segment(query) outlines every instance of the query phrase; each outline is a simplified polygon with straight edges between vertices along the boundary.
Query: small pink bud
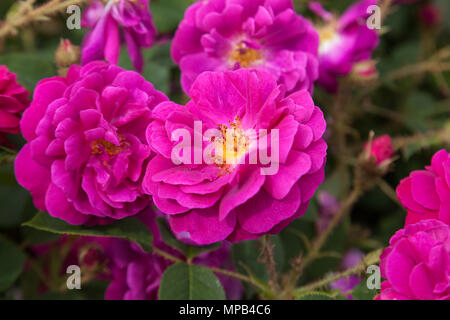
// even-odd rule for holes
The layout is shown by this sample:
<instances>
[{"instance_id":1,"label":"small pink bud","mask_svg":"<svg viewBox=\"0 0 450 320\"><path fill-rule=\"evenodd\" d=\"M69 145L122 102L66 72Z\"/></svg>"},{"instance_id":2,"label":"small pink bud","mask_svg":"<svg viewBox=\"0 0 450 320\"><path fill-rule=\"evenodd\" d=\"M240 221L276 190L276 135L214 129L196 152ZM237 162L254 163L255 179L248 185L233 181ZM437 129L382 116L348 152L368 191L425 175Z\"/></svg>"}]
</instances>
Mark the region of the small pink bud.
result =
<instances>
[{"instance_id":1,"label":"small pink bud","mask_svg":"<svg viewBox=\"0 0 450 320\"><path fill-rule=\"evenodd\" d=\"M79 64L81 55L81 52L79 47L72 44L70 40L66 39L61 39L60 43L55 53L55 59L58 69L62 69L67 68L74 64Z\"/></svg>"},{"instance_id":2,"label":"small pink bud","mask_svg":"<svg viewBox=\"0 0 450 320\"><path fill-rule=\"evenodd\" d=\"M357 63L353 66L351 77L357 81L367 81L374 80L378 78L378 71L376 67L376 61L372 60L366 60Z\"/></svg>"},{"instance_id":3,"label":"small pink bud","mask_svg":"<svg viewBox=\"0 0 450 320\"><path fill-rule=\"evenodd\" d=\"M364 150L365 149L366 152L370 145L369 157L373 157L377 166L384 162L384 161L388 160L392 158L394 154L394 150L391 139L389 135L383 135L373 140L371 143L372 144L366 143Z\"/></svg>"},{"instance_id":4,"label":"small pink bud","mask_svg":"<svg viewBox=\"0 0 450 320\"><path fill-rule=\"evenodd\" d=\"M437 26L441 23L442 19L442 15L438 7L432 3L427 3L420 8L419 15L421 22L427 27L433 27Z\"/></svg>"}]
</instances>

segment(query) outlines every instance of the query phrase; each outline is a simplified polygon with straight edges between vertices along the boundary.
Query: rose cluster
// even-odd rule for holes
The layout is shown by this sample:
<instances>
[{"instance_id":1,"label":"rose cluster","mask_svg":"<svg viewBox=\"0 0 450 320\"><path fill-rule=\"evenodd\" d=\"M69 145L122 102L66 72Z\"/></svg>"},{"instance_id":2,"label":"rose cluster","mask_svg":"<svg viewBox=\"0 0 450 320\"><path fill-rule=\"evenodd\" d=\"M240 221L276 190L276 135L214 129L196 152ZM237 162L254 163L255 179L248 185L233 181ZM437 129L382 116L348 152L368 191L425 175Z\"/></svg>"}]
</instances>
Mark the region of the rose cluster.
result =
<instances>
[{"instance_id":1,"label":"rose cluster","mask_svg":"<svg viewBox=\"0 0 450 320\"><path fill-rule=\"evenodd\" d=\"M312 3L309 8L322 19L314 23L296 13L292 0L219 0L197 1L187 9L173 39L171 55L181 71L181 86L190 99L184 105L173 102L137 72L125 70L118 66L121 41L125 42L135 69L142 72L144 61L140 48L148 48L155 42L157 33L150 14L148 0L92 1L83 17L83 26L90 29L83 42L81 65L72 65L65 76L41 80L37 85L29 108L26 89L17 84L15 75L0 66L0 134L21 132L26 142L15 160L15 172L18 183L31 192L36 208L73 225L107 224L132 216L137 217L152 231L155 247L182 259L181 254L163 242L155 223L157 214L165 218L176 237L195 245L205 245L223 241L219 249L196 257L194 264L232 269L229 262L230 243L278 233L306 212L311 199L324 179L328 145L324 138L326 123L322 110L315 104L311 96L316 82L332 94L338 90L339 80L364 64L372 65L372 55L379 42L378 32L369 28L366 23L375 0L363 0L356 3L339 17L325 10L320 3ZM399 199L408 212L405 227L394 235L381 257L382 276L386 279L376 299L450 299L450 154L442 149L433 158L429 167L412 173L396 188ZM113 239L98 242L87 237L78 244L85 249L85 242L98 244L83 256L87 264L100 261L108 266L110 284L106 292L106 299L157 299L162 273L173 263L154 253L147 253L130 241ZM390 136L382 136L364 147L368 161L376 167L389 167L394 151ZM330 195L322 192L317 230L322 233L342 206ZM332 283L332 287L347 295L362 280L356 276ZM220 277L229 298L239 298L241 294L239 283ZM353 251L342 261L345 268L358 265L362 253Z\"/></svg>"},{"instance_id":2,"label":"rose cluster","mask_svg":"<svg viewBox=\"0 0 450 320\"><path fill-rule=\"evenodd\" d=\"M450 187L450 154L445 150L441 150L434 155L430 166L423 170L412 172L409 177L401 181L397 189L398 198L408 212L404 229L399 230L390 240L390 246L382 252L380 265L382 277L386 279L381 285L381 292L375 299L382 300L450 300Z\"/></svg>"}]
</instances>

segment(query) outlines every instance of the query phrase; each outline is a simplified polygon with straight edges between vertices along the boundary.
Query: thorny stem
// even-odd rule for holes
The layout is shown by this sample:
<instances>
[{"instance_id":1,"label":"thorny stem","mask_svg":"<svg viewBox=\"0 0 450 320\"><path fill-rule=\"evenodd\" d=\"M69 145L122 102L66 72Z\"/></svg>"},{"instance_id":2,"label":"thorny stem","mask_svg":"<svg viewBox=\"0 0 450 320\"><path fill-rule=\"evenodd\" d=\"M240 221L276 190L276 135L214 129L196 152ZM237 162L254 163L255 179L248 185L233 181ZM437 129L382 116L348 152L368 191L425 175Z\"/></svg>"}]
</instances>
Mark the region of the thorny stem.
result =
<instances>
[{"instance_id":1,"label":"thorny stem","mask_svg":"<svg viewBox=\"0 0 450 320\"><path fill-rule=\"evenodd\" d=\"M432 145L434 141L438 142L445 145L450 146L450 122L447 122L444 128L425 133L419 133L412 136L404 137L400 137L394 138L392 142L395 149L398 150L403 150L414 144L417 144L424 147Z\"/></svg>"},{"instance_id":2,"label":"thorny stem","mask_svg":"<svg viewBox=\"0 0 450 320\"><path fill-rule=\"evenodd\" d=\"M325 231L319 235L319 236L313 243L311 249L306 256L302 260L300 268L297 271L298 273L295 278L295 284L298 280L298 278L304 270L311 262L315 260L320 251L324 245L326 241L333 231L350 211L350 210L357 201L363 192L362 188L357 187L351 192L349 196L344 202L341 207L339 211L333 218L328 225Z\"/></svg>"},{"instance_id":3,"label":"thorny stem","mask_svg":"<svg viewBox=\"0 0 450 320\"><path fill-rule=\"evenodd\" d=\"M394 81L406 78L406 77L420 75L426 73L430 73L434 75L442 75L442 72L450 70L450 63L448 60L450 57L450 45L441 49L429 59L425 61L419 61L413 64L407 65L391 72L387 74L384 78L390 81ZM370 88L371 92L372 91L377 89L383 85L383 82L379 81Z\"/></svg>"},{"instance_id":4,"label":"thorny stem","mask_svg":"<svg viewBox=\"0 0 450 320\"><path fill-rule=\"evenodd\" d=\"M276 269L276 264L274 256L274 245L271 240L270 236L267 236L260 238L261 250L260 256L260 260L264 263L267 269L269 277L269 285L276 293L280 291L280 286L278 280L278 275Z\"/></svg>"},{"instance_id":5,"label":"thorny stem","mask_svg":"<svg viewBox=\"0 0 450 320\"><path fill-rule=\"evenodd\" d=\"M298 296L321 288L332 282L337 280L343 278L356 274L360 274L365 271L368 266L373 265L379 263L380 255L383 249L380 249L370 253L364 257L360 264L352 268L346 270L342 272L334 274L330 276L312 283L306 285L299 288L294 291L294 296Z\"/></svg>"},{"instance_id":6,"label":"thorny stem","mask_svg":"<svg viewBox=\"0 0 450 320\"><path fill-rule=\"evenodd\" d=\"M344 202L340 210L333 218L327 227L327 229L322 233L319 236L313 243L310 249L304 258L300 257L297 259L298 265L297 267L294 267L290 275L288 278L288 282L284 284L286 286L283 298L292 298L292 294L295 287L300 277L304 271L307 266L311 264L319 255L321 250L329 236L335 228L342 220L356 202L362 193L362 190L359 188L355 188L351 193L347 199Z\"/></svg>"},{"instance_id":7,"label":"thorny stem","mask_svg":"<svg viewBox=\"0 0 450 320\"><path fill-rule=\"evenodd\" d=\"M87 2L87 0L52 0L36 8L32 8L32 6L35 1L33 0L29 0L22 3L23 9L19 8L17 13L3 21L0 27L0 39L3 39L9 36L14 34L18 29L26 26L33 22L44 19L49 16L53 15L63 10L72 5L80 5ZM30 9L29 11L26 9Z\"/></svg>"}]
</instances>

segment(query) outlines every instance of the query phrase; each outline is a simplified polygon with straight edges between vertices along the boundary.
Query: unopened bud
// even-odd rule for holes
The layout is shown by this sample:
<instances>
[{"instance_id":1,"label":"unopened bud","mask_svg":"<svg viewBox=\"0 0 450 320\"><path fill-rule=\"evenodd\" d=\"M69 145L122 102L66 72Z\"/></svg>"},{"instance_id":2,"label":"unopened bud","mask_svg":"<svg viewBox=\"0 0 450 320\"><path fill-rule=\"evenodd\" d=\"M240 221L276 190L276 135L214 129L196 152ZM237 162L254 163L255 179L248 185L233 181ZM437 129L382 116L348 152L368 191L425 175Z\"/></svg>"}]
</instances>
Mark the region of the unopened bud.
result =
<instances>
[{"instance_id":1,"label":"unopened bud","mask_svg":"<svg viewBox=\"0 0 450 320\"><path fill-rule=\"evenodd\" d=\"M60 43L55 53L55 58L56 64L58 68L58 72L61 76L65 76L67 70L71 65L80 63L81 53L80 47L74 45L67 39L61 39Z\"/></svg>"},{"instance_id":2,"label":"unopened bud","mask_svg":"<svg viewBox=\"0 0 450 320\"><path fill-rule=\"evenodd\" d=\"M427 3L420 8L419 14L421 22L427 27L432 28L438 26L442 21L442 15L439 9L435 4L431 3Z\"/></svg>"},{"instance_id":3,"label":"unopened bud","mask_svg":"<svg viewBox=\"0 0 450 320\"><path fill-rule=\"evenodd\" d=\"M395 151L393 146L392 141L389 135L384 135L377 138L373 140L373 133L371 133L370 139L366 144L363 152L360 157L360 162L365 171L373 175L381 176L386 174L394 160L394 155Z\"/></svg>"},{"instance_id":4,"label":"unopened bud","mask_svg":"<svg viewBox=\"0 0 450 320\"><path fill-rule=\"evenodd\" d=\"M354 81L361 82L367 82L372 81L377 79L379 75L376 66L377 61L373 60L367 60L356 63L353 67L351 75Z\"/></svg>"}]
</instances>

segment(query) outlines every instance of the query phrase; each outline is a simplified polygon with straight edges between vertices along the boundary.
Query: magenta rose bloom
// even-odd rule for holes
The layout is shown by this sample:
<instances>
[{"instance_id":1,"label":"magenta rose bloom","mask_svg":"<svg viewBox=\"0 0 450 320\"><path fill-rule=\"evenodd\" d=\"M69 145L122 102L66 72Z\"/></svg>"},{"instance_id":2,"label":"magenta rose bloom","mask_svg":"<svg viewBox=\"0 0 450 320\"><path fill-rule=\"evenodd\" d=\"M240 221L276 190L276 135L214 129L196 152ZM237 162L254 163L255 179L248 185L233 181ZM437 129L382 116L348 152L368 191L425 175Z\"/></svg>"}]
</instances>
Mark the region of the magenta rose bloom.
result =
<instances>
[{"instance_id":1,"label":"magenta rose bloom","mask_svg":"<svg viewBox=\"0 0 450 320\"><path fill-rule=\"evenodd\" d=\"M310 5L310 9L320 16L324 21L316 26L320 37L319 54L319 78L318 82L322 87L331 92L336 92L338 88L338 80L339 76L344 76L350 73L355 63L371 59L373 50L377 47L379 40L377 30L370 30L367 26L367 21L370 15L367 11L367 7L378 4L376 0L363 0L354 4L344 13L339 17L335 17L323 8L321 4L313 1Z\"/></svg>"},{"instance_id":2,"label":"magenta rose bloom","mask_svg":"<svg viewBox=\"0 0 450 320\"><path fill-rule=\"evenodd\" d=\"M42 80L36 87L32 103L23 116L21 122L22 132L27 142L16 158L15 167L16 178L20 184L31 192L37 208L72 224L89 224L123 218L137 214L149 204L150 198L141 191L141 182L145 166L149 159L151 151L145 140L145 130L151 119L151 109L159 103L167 100L166 96L158 91L138 73L124 70L119 67L102 62L93 62L83 67L72 66L69 70L66 78L56 77Z\"/></svg>"},{"instance_id":3,"label":"magenta rose bloom","mask_svg":"<svg viewBox=\"0 0 450 320\"><path fill-rule=\"evenodd\" d=\"M17 76L13 73L9 72L8 68L4 65L0 65L0 140L4 133L5 134L9 133L14 134L18 134L20 131L19 127L20 117L22 113L29 104L28 98L29 94L17 81Z\"/></svg>"},{"instance_id":4,"label":"magenta rose bloom","mask_svg":"<svg viewBox=\"0 0 450 320\"><path fill-rule=\"evenodd\" d=\"M207 244L224 240L237 241L256 238L268 233L278 233L294 219L303 215L318 185L323 181L327 146L322 137L327 126L321 110L315 106L308 91L302 90L289 95L285 94L284 86L278 85L271 74L255 70L241 69L236 71L218 72L205 72L197 78L190 91L192 100L184 106L170 102L162 103L153 110L154 120L147 129L147 140L157 154L149 163L143 183L144 190L153 196L154 203L164 213L170 216L170 225L175 233L188 232L191 240L198 244ZM194 137L193 148L183 149L183 155L177 151L181 143L191 143L191 137L181 139L177 137L178 129ZM219 135L208 137L208 133L219 133Z\"/></svg>"},{"instance_id":5,"label":"magenta rose bloom","mask_svg":"<svg viewBox=\"0 0 450 320\"><path fill-rule=\"evenodd\" d=\"M381 285L381 293L374 299L381 300L450 300L450 227L437 220L423 220L416 224L408 225L403 229L399 230L390 240L390 246L384 250L380 261L381 276L386 279Z\"/></svg>"},{"instance_id":6,"label":"magenta rose bloom","mask_svg":"<svg viewBox=\"0 0 450 320\"><path fill-rule=\"evenodd\" d=\"M148 48L153 45L157 32L153 22L151 14L149 10L149 0L111 0L104 6L101 1L96 0L87 8L83 16L82 23L83 27L92 29L85 37L82 49L82 63L85 64L92 61L105 59L112 64L117 64L119 59L121 40L120 27L122 27L124 39L131 59L134 67L137 71L142 72L144 63L140 48Z\"/></svg>"},{"instance_id":7,"label":"magenta rose bloom","mask_svg":"<svg viewBox=\"0 0 450 320\"><path fill-rule=\"evenodd\" d=\"M276 80L285 85L288 91L293 91L301 89L312 91L314 82L318 77L318 35L310 23L302 17L296 14L291 0L211 0L207 1L198 1L188 8L175 36L172 46L172 57L179 66L182 72L181 83L185 92L189 93L192 85L198 75L205 71L220 71L233 70L241 68L253 68L270 72Z\"/></svg>"},{"instance_id":8,"label":"magenta rose bloom","mask_svg":"<svg viewBox=\"0 0 450 320\"><path fill-rule=\"evenodd\" d=\"M105 299L112 300L157 300L161 278L165 271L173 262L167 260L156 254L146 253L135 244L126 240L116 239L111 239L104 247L106 257L109 261L108 267L111 272L111 282L105 293ZM230 257L230 245L224 243L221 248L214 251L204 253L193 259L193 264L212 267L223 268L229 270L233 270ZM154 219L155 215L150 209L139 217L149 228L153 234L153 245L162 250L182 259L182 255L177 251L169 247L163 243ZM239 299L242 294L242 288L238 280L219 275L219 278L229 299Z\"/></svg>"},{"instance_id":9,"label":"magenta rose bloom","mask_svg":"<svg viewBox=\"0 0 450 320\"><path fill-rule=\"evenodd\" d=\"M438 219L450 225L450 154L445 150L441 150L432 157L431 166L426 167L426 170L421 170L413 171L410 176L402 180L396 190L399 200L408 212L406 220L406 224L410 224L425 219Z\"/></svg>"}]
</instances>

